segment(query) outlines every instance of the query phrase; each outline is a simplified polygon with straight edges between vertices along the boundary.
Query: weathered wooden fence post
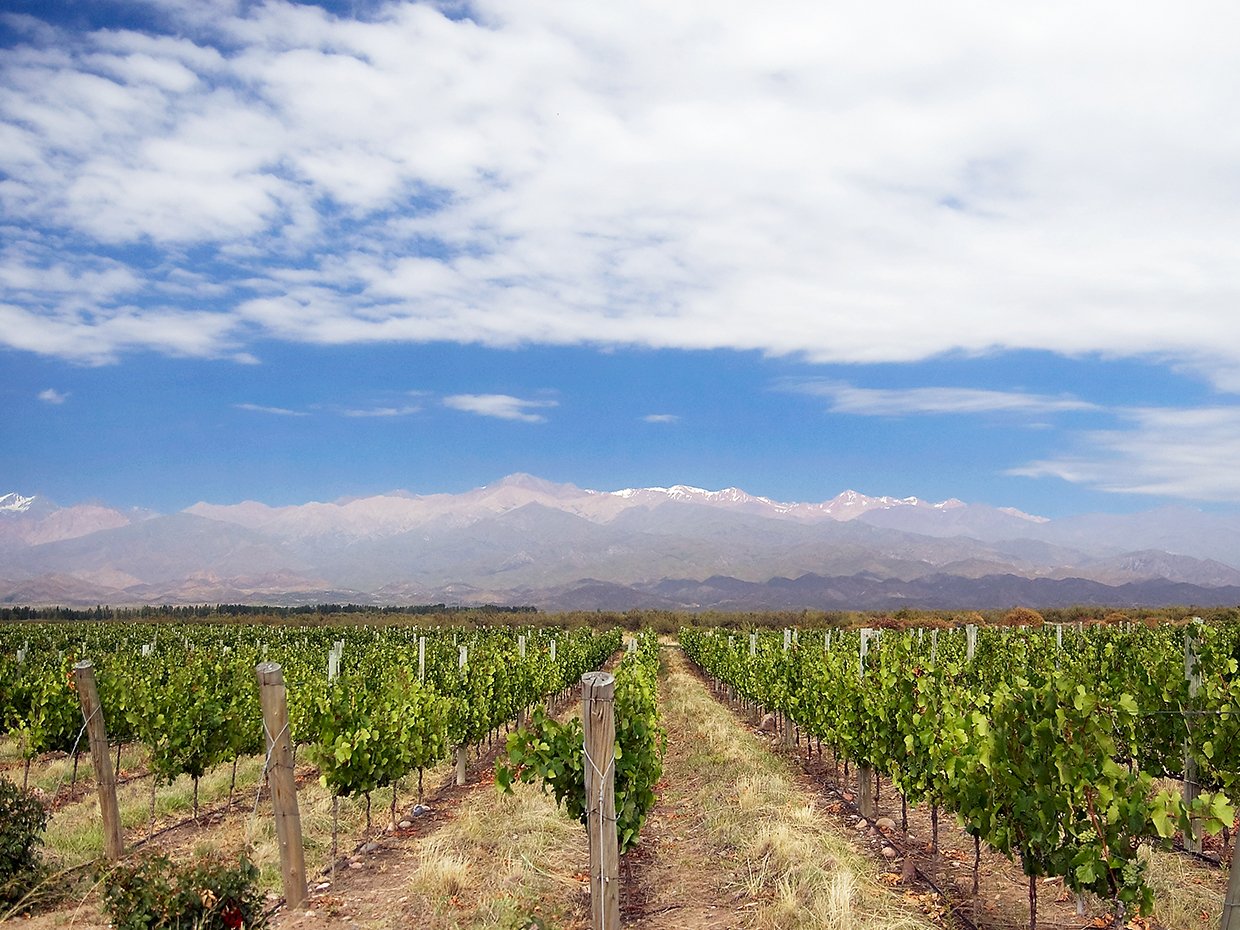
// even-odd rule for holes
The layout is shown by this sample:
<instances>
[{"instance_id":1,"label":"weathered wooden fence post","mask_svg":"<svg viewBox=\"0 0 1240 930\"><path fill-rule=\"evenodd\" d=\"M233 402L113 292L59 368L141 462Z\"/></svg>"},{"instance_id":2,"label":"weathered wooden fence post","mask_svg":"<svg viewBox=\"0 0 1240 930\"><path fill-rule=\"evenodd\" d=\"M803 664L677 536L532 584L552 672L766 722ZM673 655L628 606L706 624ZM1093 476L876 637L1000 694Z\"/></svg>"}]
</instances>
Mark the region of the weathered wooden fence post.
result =
<instances>
[{"instance_id":1,"label":"weathered wooden fence post","mask_svg":"<svg viewBox=\"0 0 1240 930\"><path fill-rule=\"evenodd\" d=\"M1240 930L1240 838L1233 844L1230 871L1222 913L1220 925L1220 930Z\"/></svg>"},{"instance_id":2,"label":"weathered wooden fence post","mask_svg":"<svg viewBox=\"0 0 1240 930\"><path fill-rule=\"evenodd\" d=\"M115 773L108 757L108 746L104 714L99 700L93 664L87 659L74 664L74 674L91 753L103 823L105 857L111 861L119 860L124 853L121 825L116 794Z\"/></svg>"},{"instance_id":3,"label":"weathered wooden fence post","mask_svg":"<svg viewBox=\"0 0 1240 930\"><path fill-rule=\"evenodd\" d=\"M615 756L614 676L604 672L589 672L582 676L582 716L584 727L585 779L589 841L592 930L618 930L620 923L618 865L619 861L614 792Z\"/></svg>"},{"instance_id":4,"label":"weathered wooden fence post","mask_svg":"<svg viewBox=\"0 0 1240 930\"><path fill-rule=\"evenodd\" d=\"M1185 803L1190 804L1196 800L1199 794L1198 770L1197 761L1191 750L1192 734L1195 721L1192 716L1201 683L1201 677L1196 638L1196 625L1202 622L1196 616L1184 631L1184 678L1188 685L1189 711L1186 721L1186 732L1183 748L1184 757L1182 795ZM1199 818L1193 818L1190 822L1191 829L1185 834L1183 840L1185 849L1197 853L1202 851L1202 838Z\"/></svg>"},{"instance_id":5,"label":"weathered wooden fence post","mask_svg":"<svg viewBox=\"0 0 1240 930\"><path fill-rule=\"evenodd\" d=\"M457 786L461 786L467 784L467 763L466 746L464 741L455 749L455 777ZM460 644L459 649L458 668L464 672L468 664L468 647Z\"/></svg>"},{"instance_id":6,"label":"weathered wooden fence post","mask_svg":"<svg viewBox=\"0 0 1240 930\"><path fill-rule=\"evenodd\" d=\"M278 663L266 662L257 665L255 670L259 686L267 749L267 776L272 802L280 854L283 888L289 910L304 908L307 898L307 889L301 826L292 758L292 740L289 730L287 701L282 669Z\"/></svg>"},{"instance_id":7,"label":"weathered wooden fence post","mask_svg":"<svg viewBox=\"0 0 1240 930\"><path fill-rule=\"evenodd\" d=\"M858 805L861 816L867 820L874 820L876 816L873 788L874 780L874 774L872 766L868 764L859 763L857 767L858 783ZM875 633L872 629L865 628L860 631L859 658L859 679L864 680L866 673L866 660L870 639Z\"/></svg>"}]
</instances>

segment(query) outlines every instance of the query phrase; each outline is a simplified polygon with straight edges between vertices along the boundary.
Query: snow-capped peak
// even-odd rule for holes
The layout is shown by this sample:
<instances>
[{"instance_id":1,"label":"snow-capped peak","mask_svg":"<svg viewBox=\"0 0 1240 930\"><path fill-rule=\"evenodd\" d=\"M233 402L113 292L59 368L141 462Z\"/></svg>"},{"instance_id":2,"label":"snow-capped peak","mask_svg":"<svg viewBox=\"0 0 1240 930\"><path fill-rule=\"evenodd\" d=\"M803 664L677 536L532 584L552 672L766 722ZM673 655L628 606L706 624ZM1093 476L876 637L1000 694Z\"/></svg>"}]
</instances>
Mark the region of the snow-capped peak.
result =
<instances>
[{"instance_id":1,"label":"snow-capped peak","mask_svg":"<svg viewBox=\"0 0 1240 930\"><path fill-rule=\"evenodd\" d=\"M685 485L676 485L669 487L650 487L635 489L624 489L610 492L611 495L624 499L664 497L674 501L695 501L711 503L724 503L741 504L754 502L765 504L774 504L768 498L756 497L736 487L729 487L716 491Z\"/></svg>"},{"instance_id":2,"label":"snow-capped peak","mask_svg":"<svg viewBox=\"0 0 1240 930\"><path fill-rule=\"evenodd\" d=\"M35 500L35 497L25 497L15 492L10 492L0 497L0 512L23 513L27 512Z\"/></svg>"},{"instance_id":3,"label":"snow-capped peak","mask_svg":"<svg viewBox=\"0 0 1240 930\"><path fill-rule=\"evenodd\" d=\"M915 496L899 498L889 496L873 497L851 490L845 490L832 499L821 504L808 505L813 511L824 513L838 520L851 520L868 511L907 507L918 509L929 509L941 511L968 506L955 498L935 503L924 501Z\"/></svg>"},{"instance_id":4,"label":"snow-capped peak","mask_svg":"<svg viewBox=\"0 0 1240 930\"><path fill-rule=\"evenodd\" d=\"M683 485L677 485L666 489L659 489L670 498L676 500L689 500L697 498L707 497L711 492L704 489Z\"/></svg>"}]
</instances>

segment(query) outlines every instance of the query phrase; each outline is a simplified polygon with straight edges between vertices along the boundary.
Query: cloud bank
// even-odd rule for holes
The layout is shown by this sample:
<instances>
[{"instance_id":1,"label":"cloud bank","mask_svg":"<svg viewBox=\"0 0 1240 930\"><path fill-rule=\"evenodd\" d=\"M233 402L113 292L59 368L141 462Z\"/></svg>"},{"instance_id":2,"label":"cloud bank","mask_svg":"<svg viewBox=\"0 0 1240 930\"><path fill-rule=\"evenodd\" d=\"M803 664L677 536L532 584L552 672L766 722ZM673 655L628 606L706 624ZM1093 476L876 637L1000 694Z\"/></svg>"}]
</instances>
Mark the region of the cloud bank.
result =
<instances>
[{"instance_id":1,"label":"cloud bank","mask_svg":"<svg viewBox=\"0 0 1240 930\"><path fill-rule=\"evenodd\" d=\"M401 2L373 5L356 21L292 3L192 5L163 0L149 4L161 29L69 33L26 16L6 20L18 40L0 59L0 345L87 363L106 363L138 350L248 361L261 338L324 344L447 341L503 346L537 343L757 350L827 362L905 362L944 353L1027 349L1159 358L1197 371L1225 390L1240 390L1240 328L1233 324L1240 284L1233 223L1240 141L1228 91L1240 77L1232 46L1240 9L1216 1L1139 16L1119 3L1028 8L901 2L842 7L801 1L767 7L735 2L588 4L478 2L467 9Z\"/></svg>"}]
</instances>

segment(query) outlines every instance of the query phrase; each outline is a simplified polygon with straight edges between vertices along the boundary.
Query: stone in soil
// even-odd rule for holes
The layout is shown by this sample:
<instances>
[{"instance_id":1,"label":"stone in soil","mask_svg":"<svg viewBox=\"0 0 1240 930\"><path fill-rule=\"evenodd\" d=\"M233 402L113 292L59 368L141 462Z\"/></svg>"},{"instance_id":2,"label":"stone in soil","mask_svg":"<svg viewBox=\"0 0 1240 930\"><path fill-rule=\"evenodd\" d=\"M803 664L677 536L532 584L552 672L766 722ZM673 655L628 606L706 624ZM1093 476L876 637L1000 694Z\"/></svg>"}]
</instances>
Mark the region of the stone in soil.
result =
<instances>
[{"instance_id":1,"label":"stone in soil","mask_svg":"<svg viewBox=\"0 0 1240 930\"><path fill-rule=\"evenodd\" d=\"M892 846L884 846L881 851L882 856L890 861L897 857L897 852Z\"/></svg>"},{"instance_id":2,"label":"stone in soil","mask_svg":"<svg viewBox=\"0 0 1240 930\"><path fill-rule=\"evenodd\" d=\"M876 826L885 833L888 832L894 831L896 826L894 820L888 817L881 817L876 822Z\"/></svg>"}]
</instances>

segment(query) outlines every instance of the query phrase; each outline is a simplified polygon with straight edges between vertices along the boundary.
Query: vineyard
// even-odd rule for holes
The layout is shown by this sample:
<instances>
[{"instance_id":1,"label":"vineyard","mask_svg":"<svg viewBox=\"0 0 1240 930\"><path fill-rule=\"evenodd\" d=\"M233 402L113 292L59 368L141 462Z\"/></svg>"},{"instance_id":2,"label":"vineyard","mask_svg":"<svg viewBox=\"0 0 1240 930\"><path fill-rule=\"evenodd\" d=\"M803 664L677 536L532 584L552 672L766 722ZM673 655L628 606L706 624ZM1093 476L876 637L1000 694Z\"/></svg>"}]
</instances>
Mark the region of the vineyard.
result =
<instances>
[{"instance_id":1,"label":"vineyard","mask_svg":"<svg viewBox=\"0 0 1240 930\"><path fill-rule=\"evenodd\" d=\"M1058 876L1071 891L1114 899L1118 924L1130 910L1148 911L1153 902L1140 847L1151 842L1168 844L1177 833L1198 850L1201 836L1230 830L1240 755L1240 680L1236 676L1240 629L1192 624L1187 627L1044 626L1039 628L824 631L803 639L796 631L741 635L686 628L680 636L687 655L739 699L772 710L786 742L803 742L805 754L827 747L836 763L853 764L862 814L871 802L875 776L885 774L905 801L931 807L936 829L939 810L951 813L976 840L1016 859L1027 876L1031 926L1036 921L1038 879ZM1170 778L1184 783L1186 791L1155 787Z\"/></svg>"},{"instance_id":2,"label":"vineyard","mask_svg":"<svg viewBox=\"0 0 1240 930\"><path fill-rule=\"evenodd\" d=\"M252 824L262 793L265 740L254 667L266 661L281 665L301 794L322 790L330 800L330 833L319 836L315 871L357 868L356 839L441 828L437 813L418 825L408 819L437 808L440 786L469 780L496 785L485 797L526 797L531 788L574 820L589 820L588 767L614 769L616 833L627 862L646 862L672 828L659 808L678 796L661 709L660 647L651 632L624 641L619 629L433 626L315 626L178 623L21 623L0 626L0 767L19 786L55 766L56 784L41 783L53 814L74 800L79 755L88 752L73 667L84 658L94 663L114 772L140 778L149 794L144 817L126 815L126 847L160 846L160 834L200 818L199 783L212 785L203 831L228 814ZM928 859L939 859L940 831L962 829L973 842L973 896L984 849L1008 857L1026 878L1029 926L1039 925L1039 890L1049 884L1076 896L1080 927L1097 926L1099 905L1119 927L1155 905L1149 849L1167 849L1227 869L1240 767L1240 627L1226 623L893 628L727 629L683 624L678 642L716 697L773 738L766 752L789 758L872 826L884 779L903 810L901 829L884 836L910 835L909 811L929 813ZM610 661L615 669L615 758L583 758L582 720L556 712L557 699L575 695L583 674ZM175 783L189 786L184 817L170 817L164 795ZM92 833L67 868L102 856L103 836ZM570 903L559 911L564 927L581 918ZM703 804L705 786L686 805Z\"/></svg>"}]
</instances>

